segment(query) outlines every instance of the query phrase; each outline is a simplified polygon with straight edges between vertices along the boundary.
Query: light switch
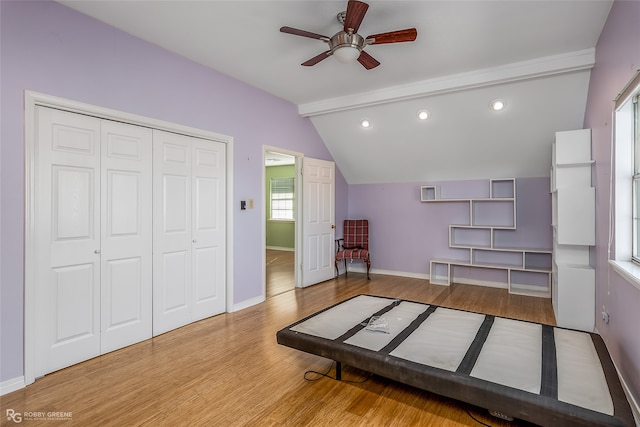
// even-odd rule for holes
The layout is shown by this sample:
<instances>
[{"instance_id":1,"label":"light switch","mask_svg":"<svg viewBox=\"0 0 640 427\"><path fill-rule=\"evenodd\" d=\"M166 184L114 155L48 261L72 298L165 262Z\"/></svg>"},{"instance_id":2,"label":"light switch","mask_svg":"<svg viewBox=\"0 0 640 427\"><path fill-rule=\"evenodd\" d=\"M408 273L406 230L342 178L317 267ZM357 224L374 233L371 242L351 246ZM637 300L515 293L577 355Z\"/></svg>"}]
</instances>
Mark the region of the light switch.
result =
<instances>
[{"instance_id":1,"label":"light switch","mask_svg":"<svg viewBox=\"0 0 640 427\"><path fill-rule=\"evenodd\" d=\"M249 198L248 201L248 207L249 209L253 209L254 207L254 200L253 198Z\"/></svg>"}]
</instances>

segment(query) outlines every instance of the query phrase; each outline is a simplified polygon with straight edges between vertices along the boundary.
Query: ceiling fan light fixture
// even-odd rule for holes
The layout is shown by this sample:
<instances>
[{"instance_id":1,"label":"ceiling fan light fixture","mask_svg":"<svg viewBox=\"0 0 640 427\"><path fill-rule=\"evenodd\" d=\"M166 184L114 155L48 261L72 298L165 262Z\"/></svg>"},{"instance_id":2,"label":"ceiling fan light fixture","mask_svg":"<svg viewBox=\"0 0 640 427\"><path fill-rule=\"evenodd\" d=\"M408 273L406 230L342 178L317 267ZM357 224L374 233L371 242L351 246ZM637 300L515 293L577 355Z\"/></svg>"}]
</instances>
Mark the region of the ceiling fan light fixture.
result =
<instances>
[{"instance_id":1,"label":"ceiling fan light fixture","mask_svg":"<svg viewBox=\"0 0 640 427\"><path fill-rule=\"evenodd\" d=\"M365 46L366 42L364 38L358 34L341 31L332 37L328 42L333 56L335 56L338 61L345 63L353 62L358 59L362 50Z\"/></svg>"},{"instance_id":2,"label":"ceiling fan light fixture","mask_svg":"<svg viewBox=\"0 0 640 427\"><path fill-rule=\"evenodd\" d=\"M501 99L495 99L490 102L490 108L495 111L500 111L506 108L506 102Z\"/></svg>"},{"instance_id":3,"label":"ceiling fan light fixture","mask_svg":"<svg viewBox=\"0 0 640 427\"><path fill-rule=\"evenodd\" d=\"M347 63L355 61L360 55L360 51L358 48L351 46L343 46L336 48L333 52L333 56L335 56L337 60L343 63Z\"/></svg>"}]
</instances>

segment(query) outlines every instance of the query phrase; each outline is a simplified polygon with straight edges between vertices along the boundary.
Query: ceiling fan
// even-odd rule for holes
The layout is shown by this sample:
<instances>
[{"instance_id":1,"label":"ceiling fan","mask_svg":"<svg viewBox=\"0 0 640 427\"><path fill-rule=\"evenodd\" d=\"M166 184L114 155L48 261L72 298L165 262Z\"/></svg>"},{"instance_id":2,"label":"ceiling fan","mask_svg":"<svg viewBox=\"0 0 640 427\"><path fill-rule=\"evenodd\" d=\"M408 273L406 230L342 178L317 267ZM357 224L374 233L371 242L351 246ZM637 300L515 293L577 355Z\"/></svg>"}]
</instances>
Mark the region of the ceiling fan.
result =
<instances>
[{"instance_id":1,"label":"ceiling fan","mask_svg":"<svg viewBox=\"0 0 640 427\"><path fill-rule=\"evenodd\" d=\"M369 5L363 2L355 0L348 0L347 10L338 14L337 19L343 26L343 30L330 37L307 31L285 26L280 28L280 32L321 40L329 45L329 50L318 55L301 64L305 66L312 66L333 55L341 62L349 62L356 59L368 70L376 67L381 64L363 49L368 45L414 41L417 36L417 29L413 28L371 35L366 38L357 33L367 11Z\"/></svg>"}]
</instances>

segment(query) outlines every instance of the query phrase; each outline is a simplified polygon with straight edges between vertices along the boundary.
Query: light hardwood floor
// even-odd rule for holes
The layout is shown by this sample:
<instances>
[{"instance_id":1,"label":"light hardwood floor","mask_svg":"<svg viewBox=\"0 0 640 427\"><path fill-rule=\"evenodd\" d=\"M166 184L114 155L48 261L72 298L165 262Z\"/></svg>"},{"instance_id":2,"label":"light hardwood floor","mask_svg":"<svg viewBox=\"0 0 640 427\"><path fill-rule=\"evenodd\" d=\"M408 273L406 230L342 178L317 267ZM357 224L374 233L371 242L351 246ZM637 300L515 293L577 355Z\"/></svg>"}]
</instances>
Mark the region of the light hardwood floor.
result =
<instances>
[{"instance_id":1,"label":"light hardwood floor","mask_svg":"<svg viewBox=\"0 0 640 427\"><path fill-rule=\"evenodd\" d=\"M274 296L284 292L292 290L295 286L294 269L294 264L295 252L279 250L267 249L266 252L266 291L267 297Z\"/></svg>"},{"instance_id":2,"label":"light hardwood floor","mask_svg":"<svg viewBox=\"0 0 640 427\"><path fill-rule=\"evenodd\" d=\"M508 294L505 290L467 285L437 286L423 280L373 274L370 281L361 273L350 273L348 279L343 277L307 288L292 290L267 299L265 303L237 312L215 316L154 338L45 376L26 388L1 397L1 425L16 425L5 416L7 408L19 413L59 411L72 412L70 421L22 421L27 426L392 426L480 426L469 414L492 426L527 425L521 422L509 423L490 416L485 410L444 398L376 376L367 379L367 373L345 366L342 379L366 382L354 383L325 378L309 383L302 377L307 370L327 371L331 361L278 345L274 334L280 329L331 304L361 293L394 297L550 324L555 323L550 300Z\"/></svg>"}]
</instances>

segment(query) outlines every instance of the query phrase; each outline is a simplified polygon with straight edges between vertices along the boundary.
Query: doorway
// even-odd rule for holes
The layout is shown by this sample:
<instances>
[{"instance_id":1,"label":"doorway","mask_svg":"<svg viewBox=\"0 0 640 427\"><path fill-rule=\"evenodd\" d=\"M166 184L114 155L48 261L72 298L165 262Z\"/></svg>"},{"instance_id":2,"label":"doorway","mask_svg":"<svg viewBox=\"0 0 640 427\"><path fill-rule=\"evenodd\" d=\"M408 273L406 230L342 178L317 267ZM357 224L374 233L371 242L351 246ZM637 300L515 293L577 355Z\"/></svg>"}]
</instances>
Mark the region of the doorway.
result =
<instances>
[{"instance_id":1,"label":"doorway","mask_svg":"<svg viewBox=\"0 0 640 427\"><path fill-rule=\"evenodd\" d=\"M271 296L292 290L296 287L304 287L330 280L334 277L335 225L335 164L331 161L309 158L300 153L273 147L263 146L263 181L262 200L266 201L262 213L262 239L264 243L263 260L263 297ZM274 159L273 164L294 163L294 174L292 182L293 190L284 183L286 189L282 198L288 201L280 206L285 211L293 209L288 221L293 223L294 236L293 243L289 240L289 244L267 242L267 225L275 219L282 220L283 212L273 212L271 205L271 194L268 188L271 184L271 179L267 179L267 157ZM267 287L267 249L284 250L283 252L293 252L293 269L286 267L282 269L286 274L288 284L293 276L293 285L289 285L284 289L275 290L274 286ZM279 265L273 258L270 267ZM286 266L292 266L290 262L282 262ZM293 201L289 196L293 192ZM275 255L286 255L279 252ZM276 271L270 268L269 273Z\"/></svg>"},{"instance_id":2,"label":"doorway","mask_svg":"<svg viewBox=\"0 0 640 427\"><path fill-rule=\"evenodd\" d=\"M293 290L296 285L295 263L296 257L297 220L298 208L296 155L290 152L265 147L264 155L265 233L265 294L267 298Z\"/></svg>"}]
</instances>

